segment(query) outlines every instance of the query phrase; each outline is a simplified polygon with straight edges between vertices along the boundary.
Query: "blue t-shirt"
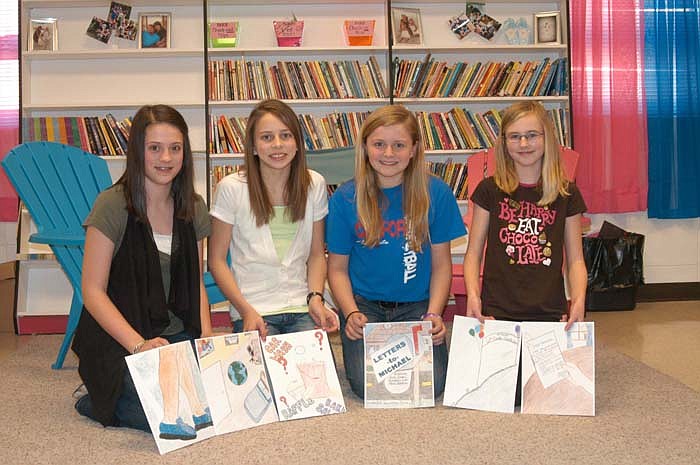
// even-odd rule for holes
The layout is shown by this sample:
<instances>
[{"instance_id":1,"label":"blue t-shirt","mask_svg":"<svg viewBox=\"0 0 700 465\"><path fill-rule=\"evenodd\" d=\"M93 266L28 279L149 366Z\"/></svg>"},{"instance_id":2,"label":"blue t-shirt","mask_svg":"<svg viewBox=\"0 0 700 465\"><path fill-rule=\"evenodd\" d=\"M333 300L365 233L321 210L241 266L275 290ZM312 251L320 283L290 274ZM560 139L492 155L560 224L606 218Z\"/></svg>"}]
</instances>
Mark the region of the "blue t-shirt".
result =
<instances>
[{"instance_id":1,"label":"blue t-shirt","mask_svg":"<svg viewBox=\"0 0 700 465\"><path fill-rule=\"evenodd\" d=\"M155 45L161 38L157 33L151 33L147 31L143 31L142 34L142 46L145 47L151 47Z\"/></svg>"},{"instance_id":2,"label":"blue t-shirt","mask_svg":"<svg viewBox=\"0 0 700 465\"><path fill-rule=\"evenodd\" d=\"M381 190L388 200L388 207L384 213L384 234L377 247L365 247L363 241L364 231L358 218L355 195L355 181L350 181L339 187L330 200L326 228L326 239L329 252L342 255L349 255L349 275L354 293L370 300L413 302L428 299L431 273L431 252L429 243L424 244L420 253L412 251L405 240L405 224L402 203L403 191L402 186ZM430 242L440 244L464 235L466 231L455 197L445 182L431 175L429 183L430 207L428 216Z\"/></svg>"}]
</instances>

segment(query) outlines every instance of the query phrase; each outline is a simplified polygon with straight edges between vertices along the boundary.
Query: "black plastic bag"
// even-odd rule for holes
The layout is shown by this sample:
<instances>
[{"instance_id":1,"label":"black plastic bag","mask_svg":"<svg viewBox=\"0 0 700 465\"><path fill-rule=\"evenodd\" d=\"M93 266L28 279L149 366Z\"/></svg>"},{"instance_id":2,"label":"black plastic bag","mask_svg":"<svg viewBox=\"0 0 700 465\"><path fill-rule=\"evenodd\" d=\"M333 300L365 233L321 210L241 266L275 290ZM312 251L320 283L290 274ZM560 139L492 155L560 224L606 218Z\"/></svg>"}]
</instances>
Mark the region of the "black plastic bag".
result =
<instances>
[{"instance_id":1,"label":"black plastic bag","mask_svg":"<svg viewBox=\"0 0 700 465\"><path fill-rule=\"evenodd\" d=\"M613 289L635 288L644 283L643 274L643 261L644 235L628 232L605 221L597 237L588 236L583 238L583 251L588 274L588 292L604 291Z\"/></svg>"}]
</instances>

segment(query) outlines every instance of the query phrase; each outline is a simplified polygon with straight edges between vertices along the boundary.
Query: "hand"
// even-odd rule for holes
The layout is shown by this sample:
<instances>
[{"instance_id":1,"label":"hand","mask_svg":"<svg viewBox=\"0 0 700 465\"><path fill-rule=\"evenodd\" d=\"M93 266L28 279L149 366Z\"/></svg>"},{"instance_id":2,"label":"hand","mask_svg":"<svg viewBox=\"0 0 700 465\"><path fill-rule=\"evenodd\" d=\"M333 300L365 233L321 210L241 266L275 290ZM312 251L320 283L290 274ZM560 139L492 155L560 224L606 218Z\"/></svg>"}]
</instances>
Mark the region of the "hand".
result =
<instances>
[{"instance_id":1,"label":"hand","mask_svg":"<svg viewBox=\"0 0 700 465\"><path fill-rule=\"evenodd\" d=\"M576 303L572 302L568 314L563 314L560 321L568 323L565 326L565 330L568 331L575 322L583 322L585 315L585 310L584 305L580 302Z\"/></svg>"},{"instance_id":2,"label":"hand","mask_svg":"<svg viewBox=\"0 0 700 465\"><path fill-rule=\"evenodd\" d=\"M475 296L473 297L468 297L467 304L467 311L466 316L478 319L482 324L485 319L495 319L492 316L486 317L482 314L482 303L480 297Z\"/></svg>"},{"instance_id":3,"label":"hand","mask_svg":"<svg viewBox=\"0 0 700 465\"><path fill-rule=\"evenodd\" d=\"M140 353L149 350L169 345L169 342L165 338L157 337L156 338L150 339L145 340L142 346L138 349L136 353Z\"/></svg>"},{"instance_id":4,"label":"hand","mask_svg":"<svg viewBox=\"0 0 700 465\"><path fill-rule=\"evenodd\" d=\"M441 316L429 316L424 317L423 321L430 321L432 324L432 328L429 330L432 335L432 339L433 345L439 345L445 342L446 331L446 327L443 320Z\"/></svg>"},{"instance_id":5,"label":"hand","mask_svg":"<svg viewBox=\"0 0 700 465\"><path fill-rule=\"evenodd\" d=\"M256 311L253 315L249 315L243 318L243 330L244 332L257 330L262 340L264 341L268 333L266 322L264 320Z\"/></svg>"},{"instance_id":6,"label":"hand","mask_svg":"<svg viewBox=\"0 0 700 465\"><path fill-rule=\"evenodd\" d=\"M322 329L329 333L337 331L339 327L339 321L338 316L319 299L312 299L309 304L309 314L316 324Z\"/></svg>"},{"instance_id":7,"label":"hand","mask_svg":"<svg viewBox=\"0 0 700 465\"><path fill-rule=\"evenodd\" d=\"M362 339L364 335L363 330L364 327L368 321L367 317L361 312L357 311L350 314L349 318L346 319L345 332L347 336L350 340L355 340Z\"/></svg>"}]
</instances>

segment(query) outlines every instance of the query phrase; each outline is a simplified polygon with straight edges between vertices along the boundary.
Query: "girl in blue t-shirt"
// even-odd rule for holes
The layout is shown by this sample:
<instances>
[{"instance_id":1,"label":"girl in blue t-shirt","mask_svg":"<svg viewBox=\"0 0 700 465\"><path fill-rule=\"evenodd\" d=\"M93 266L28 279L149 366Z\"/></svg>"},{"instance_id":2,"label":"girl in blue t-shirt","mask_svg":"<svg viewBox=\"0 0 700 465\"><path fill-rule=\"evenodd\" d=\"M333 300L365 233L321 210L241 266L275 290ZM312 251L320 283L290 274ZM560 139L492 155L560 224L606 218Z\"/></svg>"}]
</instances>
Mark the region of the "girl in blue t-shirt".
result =
<instances>
[{"instance_id":1,"label":"girl in blue t-shirt","mask_svg":"<svg viewBox=\"0 0 700 465\"><path fill-rule=\"evenodd\" d=\"M441 315L448 298L451 281L451 262L450 241L466 233L454 194L445 183L428 173L418 123L414 115L403 106L391 105L378 109L369 115L361 128L356 149L355 177L336 191L330 201L327 223L328 277L335 302L341 310L341 335L346 372L353 391L364 398L364 362L363 329L368 322L384 322L425 320L431 322L434 348L433 362L436 397L443 392L447 361L445 338L446 329Z\"/></svg>"}]
</instances>

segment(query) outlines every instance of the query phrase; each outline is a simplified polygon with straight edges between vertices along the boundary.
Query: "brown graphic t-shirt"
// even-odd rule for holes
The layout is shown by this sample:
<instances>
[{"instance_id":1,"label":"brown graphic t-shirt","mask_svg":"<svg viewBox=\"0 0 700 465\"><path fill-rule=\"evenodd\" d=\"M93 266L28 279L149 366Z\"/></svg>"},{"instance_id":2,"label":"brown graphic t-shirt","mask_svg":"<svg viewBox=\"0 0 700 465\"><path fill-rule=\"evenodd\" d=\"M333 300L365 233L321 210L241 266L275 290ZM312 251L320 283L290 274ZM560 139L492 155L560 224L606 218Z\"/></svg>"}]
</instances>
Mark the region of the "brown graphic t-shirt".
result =
<instances>
[{"instance_id":1,"label":"brown graphic t-shirt","mask_svg":"<svg viewBox=\"0 0 700 465\"><path fill-rule=\"evenodd\" d=\"M567 308L562 270L564 249L564 233L566 218L586 211L585 202L575 184L569 184L569 196L560 196L549 206L537 206L541 194L536 186L520 185L511 196L496 187L492 176L481 182L471 197L474 203L489 211L489 221L482 287L482 313L496 317L516 320L557 321Z\"/></svg>"}]
</instances>

